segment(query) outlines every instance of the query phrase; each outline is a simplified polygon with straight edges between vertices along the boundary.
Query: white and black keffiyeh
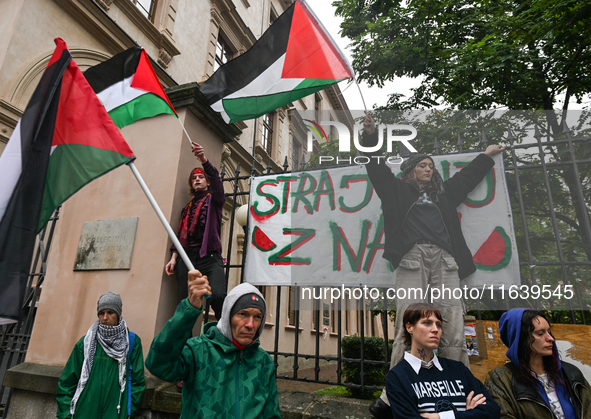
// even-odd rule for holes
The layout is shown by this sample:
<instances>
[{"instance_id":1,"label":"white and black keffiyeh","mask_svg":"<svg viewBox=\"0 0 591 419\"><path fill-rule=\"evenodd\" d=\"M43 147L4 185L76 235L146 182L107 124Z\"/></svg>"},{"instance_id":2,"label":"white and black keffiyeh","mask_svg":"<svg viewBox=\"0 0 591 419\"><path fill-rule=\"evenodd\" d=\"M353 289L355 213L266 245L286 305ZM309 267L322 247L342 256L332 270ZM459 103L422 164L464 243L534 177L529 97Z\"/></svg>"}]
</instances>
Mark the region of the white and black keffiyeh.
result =
<instances>
[{"instance_id":1,"label":"white and black keffiyeh","mask_svg":"<svg viewBox=\"0 0 591 419\"><path fill-rule=\"evenodd\" d=\"M96 350L97 340L108 356L112 358L118 362L119 381L120 389L120 395L124 392L126 381L126 363L129 346L127 327L122 317L117 326L108 326L102 325L99 320L91 326L84 339L84 359L80 379L70 405L70 414L74 415L76 404L81 394L85 387L90 375Z\"/></svg>"}]
</instances>

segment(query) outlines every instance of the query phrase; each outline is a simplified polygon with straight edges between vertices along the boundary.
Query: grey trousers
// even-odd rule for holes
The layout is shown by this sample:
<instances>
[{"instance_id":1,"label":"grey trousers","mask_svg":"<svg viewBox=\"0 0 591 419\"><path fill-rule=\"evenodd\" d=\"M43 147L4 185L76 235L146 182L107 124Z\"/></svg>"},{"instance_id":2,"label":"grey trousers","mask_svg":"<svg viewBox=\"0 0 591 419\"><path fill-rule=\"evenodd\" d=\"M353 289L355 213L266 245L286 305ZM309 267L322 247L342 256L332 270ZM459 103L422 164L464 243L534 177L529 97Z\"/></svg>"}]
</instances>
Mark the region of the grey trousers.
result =
<instances>
[{"instance_id":1,"label":"grey trousers","mask_svg":"<svg viewBox=\"0 0 591 419\"><path fill-rule=\"evenodd\" d=\"M410 350L404 343L404 331L403 316L406 309L410 304L420 302L428 302L434 304L443 316L442 335L438 350L438 356L462 362L469 368L469 361L464 332L464 305L462 299L453 298L453 290L460 287L457 264L453 256L439 246L431 244L416 244L404 257L396 270L396 310L395 333L391 358L390 369L403 360L405 351ZM381 396L382 400L388 404L385 388ZM442 287L450 291L441 293Z\"/></svg>"}]
</instances>

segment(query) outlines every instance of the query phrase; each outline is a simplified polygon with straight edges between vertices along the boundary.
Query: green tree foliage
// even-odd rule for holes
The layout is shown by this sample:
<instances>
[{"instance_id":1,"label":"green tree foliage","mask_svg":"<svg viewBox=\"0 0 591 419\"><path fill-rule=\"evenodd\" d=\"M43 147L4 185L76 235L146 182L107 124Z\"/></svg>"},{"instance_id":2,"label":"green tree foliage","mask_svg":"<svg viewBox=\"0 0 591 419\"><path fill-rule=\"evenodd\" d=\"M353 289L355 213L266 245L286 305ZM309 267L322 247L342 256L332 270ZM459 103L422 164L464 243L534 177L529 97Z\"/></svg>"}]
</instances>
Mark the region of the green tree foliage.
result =
<instances>
[{"instance_id":1,"label":"green tree foliage","mask_svg":"<svg viewBox=\"0 0 591 419\"><path fill-rule=\"evenodd\" d=\"M363 344L364 360L379 361L389 360L391 356L392 346L392 341L388 341L388 353L385 354L384 338L374 337L364 337ZM364 386L379 386L383 387L385 384L385 375L388 370L388 365L382 365L363 363ZM361 338L357 336L342 337L341 348L342 357L353 359L361 359ZM361 363L347 361L343 363L343 374L345 377L344 383L361 384ZM351 395L356 398L371 398L375 390L363 390L360 388L349 388Z\"/></svg>"},{"instance_id":2,"label":"green tree foliage","mask_svg":"<svg viewBox=\"0 0 591 419\"><path fill-rule=\"evenodd\" d=\"M543 0L413 0L406 2L391 0L336 0L337 15L343 17L342 34L351 39L354 59L353 65L360 79L379 86L396 76L423 77L422 85L414 90L413 96L403 101L400 96L393 96L388 104L392 107L431 107L437 104L445 104L462 109L487 109L495 107L505 107L511 109L554 109L558 95L565 94L565 110L571 100L580 101L591 89L591 75L588 70L591 59L591 3L574 0L557 1Z\"/></svg>"},{"instance_id":3,"label":"green tree foliage","mask_svg":"<svg viewBox=\"0 0 591 419\"><path fill-rule=\"evenodd\" d=\"M490 141L508 144L507 133L510 127L515 133L515 143L519 148L514 159L506 153L506 167L518 166L532 169L519 171L520 189L514 167L507 171L519 248L520 261L531 263L532 268L522 266L522 282L526 284L542 281L553 283L570 282L581 286L580 301L573 301L574 306L589 309L591 274L585 263L591 260L591 244L589 237L591 190L591 145L588 113L583 111L567 135L563 131L569 105L589 97L591 89L591 3L574 0L475 0L412 0L405 2L394 0L336 0L337 14L343 18L342 33L350 39L358 78L378 87L400 75L421 79L421 83L407 99L393 92L385 109L397 110L428 109L440 105L453 109L499 109L545 111L526 117L521 130L510 123L498 130L485 118L462 120L463 113L437 112L416 122L423 128L415 145L419 151L432 152L436 137L440 142L440 153L452 152L460 133L465 150L478 148L478 131L486 132ZM540 146L525 147L532 138L534 122L540 130ZM567 144L568 134L585 140ZM546 175L541 164L541 156L549 164ZM560 251L567 264L559 267ZM519 205L519 192L523 198L523 209ZM550 309L553 302L542 302ZM529 250L525 239L529 235Z\"/></svg>"}]
</instances>

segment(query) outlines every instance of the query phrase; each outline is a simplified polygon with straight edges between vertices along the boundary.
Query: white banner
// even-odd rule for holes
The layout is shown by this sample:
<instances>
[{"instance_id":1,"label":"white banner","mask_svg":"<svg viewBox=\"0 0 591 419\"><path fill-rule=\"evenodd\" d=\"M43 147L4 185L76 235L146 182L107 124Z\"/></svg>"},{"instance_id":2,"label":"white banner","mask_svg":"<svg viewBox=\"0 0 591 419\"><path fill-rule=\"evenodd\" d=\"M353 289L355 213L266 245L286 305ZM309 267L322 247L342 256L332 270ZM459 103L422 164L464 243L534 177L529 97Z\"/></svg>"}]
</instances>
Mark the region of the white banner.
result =
<instances>
[{"instance_id":1,"label":"white banner","mask_svg":"<svg viewBox=\"0 0 591 419\"><path fill-rule=\"evenodd\" d=\"M245 265L245 281L256 285L347 286L392 287L395 282L395 272L388 261L382 258L384 242L381 202L370 182L364 165L256 177L251 181L248 242ZM478 270L461 284L480 288L484 287L520 284L519 266L513 227L513 221L501 155L496 154L494 167L458 208L463 233ZM444 180L452 176L476 157L477 152L433 157L437 168ZM398 164L391 167L395 174L400 172Z\"/></svg>"}]
</instances>

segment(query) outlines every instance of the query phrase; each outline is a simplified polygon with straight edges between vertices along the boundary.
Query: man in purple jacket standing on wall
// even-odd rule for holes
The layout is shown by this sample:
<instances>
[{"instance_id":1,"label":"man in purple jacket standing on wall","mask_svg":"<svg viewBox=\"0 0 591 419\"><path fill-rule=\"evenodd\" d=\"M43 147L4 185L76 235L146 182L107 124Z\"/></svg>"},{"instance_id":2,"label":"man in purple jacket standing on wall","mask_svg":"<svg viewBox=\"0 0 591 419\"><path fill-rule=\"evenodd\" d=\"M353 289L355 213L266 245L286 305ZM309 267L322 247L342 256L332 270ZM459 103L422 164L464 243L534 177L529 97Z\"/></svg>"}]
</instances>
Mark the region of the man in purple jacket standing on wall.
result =
<instances>
[{"instance_id":1,"label":"man in purple jacket standing on wall","mask_svg":"<svg viewBox=\"0 0 591 419\"><path fill-rule=\"evenodd\" d=\"M217 169L205 156L203 146L192 142L192 151L201 163L203 168L196 168L191 172L188 182L193 199L186 205L182 212L177 236L195 268L208 278L212 294L209 301L217 319L221 316L223 303L227 293L227 280L224 273L220 235L221 229L222 211L225 199L222 181ZM172 255L164 270L169 275L176 273L179 302L188 297L188 289L187 284L188 270L173 244L171 248Z\"/></svg>"}]
</instances>

